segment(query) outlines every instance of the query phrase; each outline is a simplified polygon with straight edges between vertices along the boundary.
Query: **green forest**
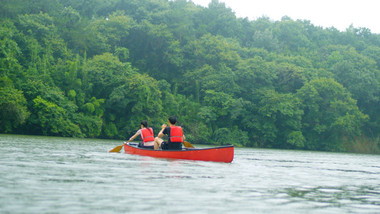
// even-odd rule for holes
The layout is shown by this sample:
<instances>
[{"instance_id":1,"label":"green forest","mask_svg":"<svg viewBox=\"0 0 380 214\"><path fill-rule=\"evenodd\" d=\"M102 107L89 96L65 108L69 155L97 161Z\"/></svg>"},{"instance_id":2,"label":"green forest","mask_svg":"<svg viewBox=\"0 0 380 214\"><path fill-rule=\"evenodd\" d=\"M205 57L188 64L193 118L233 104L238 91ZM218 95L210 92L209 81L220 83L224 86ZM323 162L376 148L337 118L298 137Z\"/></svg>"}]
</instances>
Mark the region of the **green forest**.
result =
<instances>
[{"instance_id":1,"label":"green forest","mask_svg":"<svg viewBox=\"0 0 380 214\"><path fill-rule=\"evenodd\" d=\"M222 2L214 0L206 7L199 6L190 1L180 0L1 0L0 5L0 133L112 139L125 140L135 133L142 120L148 120L156 135L169 116L176 115L188 141L195 144L230 145L246 147L292 149L345 152L380 153L380 35L372 33L369 29L350 26L343 32L333 27L327 28L316 26L307 20L294 20L285 16L279 21L273 21L267 16L252 20L236 17L235 13Z\"/></svg>"}]
</instances>

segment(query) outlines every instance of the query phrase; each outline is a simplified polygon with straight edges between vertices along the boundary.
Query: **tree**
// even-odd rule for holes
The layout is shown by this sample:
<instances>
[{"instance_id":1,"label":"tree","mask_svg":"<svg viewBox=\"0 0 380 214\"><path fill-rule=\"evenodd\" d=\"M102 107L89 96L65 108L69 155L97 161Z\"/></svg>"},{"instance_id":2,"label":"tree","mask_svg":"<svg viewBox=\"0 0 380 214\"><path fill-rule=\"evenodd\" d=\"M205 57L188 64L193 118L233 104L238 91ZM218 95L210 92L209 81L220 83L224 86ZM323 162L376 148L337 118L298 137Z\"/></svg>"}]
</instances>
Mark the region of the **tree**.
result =
<instances>
[{"instance_id":1,"label":"tree","mask_svg":"<svg viewBox=\"0 0 380 214\"><path fill-rule=\"evenodd\" d=\"M302 100L302 108L304 112L304 116L302 118L302 132L306 138L305 148L317 150L338 151L345 150L342 143L344 138L351 138L355 136L359 136L361 132L361 128L368 119L368 116L362 113L356 104L356 102L342 85L331 79L321 78L310 81L306 84L297 92L297 96Z\"/></svg>"},{"instance_id":2,"label":"tree","mask_svg":"<svg viewBox=\"0 0 380 214\"><path fill-rule=\"evenodd\" d=\"M269 51L275 51L279 49L279 41L274 37L272 32L268 30L264 30L266 31L256 31L252 37L252 46L254 47L263 48Z\"/></svg>"},{"instance_id":3,"label":"tree","mask_svg":"<svg viewBox=\"0 0 380 214\"><path fill-rule=\"evenodd\" d=\"M135 72L131 65L128 63L121 63L117 57L109 53L104 53L106 54L96 56L92 59L88 61L84 71L86 75L88 83L85 87L90 97L103 98L107 98L111 94L113 90L124 83L126 78L130 75L134 74Z\"/></svg>"},{"instance_id":4,"label":"tree","mask_svg":"<svg viewBox=\"0 0 380 214\"><path fill-rule=\"evenodd\" d=\"M276 64L276 69L277 77L275 82L276 88L280 91L286 93L290 93L288 92L294 93L304 85L307 80L307 75L305 69L301 67L296 66L292 64L286 63Z\"/></svg>"},{"instance_id":5,"label":"tree","mask_svg":"<svg viewBox=\"0 0 380 214\"><path fill-rule=\"evenodd\" d=\"M215 130L219 127L229 127L232 125L226 124L226 121L228 121L230 117L230 113L235 100L233 96L229 94L212 90L206 90L203 105L207 106L211 111L209 113L210 116L215 115L215 118L210 118L210 122L212 122L210 125L214 131Z\"/></svg>"},{"instance_id":6,"label":"tree","mask_svg":"<svg viewBox=\"0 0 380 214\"><path fill-rule=\"evenodd\" d=\"M273 71L272 73L270 63L265 62L260 56L256 56L251 58L240 61L239 62L236 73L237 75L237 79L236 83L240 86L242 93L238 95L248 100L252 100L252 96L255 95L257 90L262 89L273 89L274 80L276 79L276 75Z\"/></svg>"},{"instance_id":7,"label":"tree","mask_svg":"<svg viewBox=\"0 0 380 214\"><path fill-rule=\"evenodd\" d=\"M138 22L145 20L155 24L159 24L162 22L164 15L170 10L169 5L170 1L144 0L117 0L115 7L112 8L115 10L123 10L135 20ZM108 7L111 8L113 7Z\"/></svg>"},{"instance_id":8,"label":"tree","mask_svg":"<svg viewBox=\"0 0 380 214\"><path fill-rule=\"evenodd\" d=\"M206 64L201 68L193 70L195 71L190 71L185 74L187 84L183 86L188 93L192 95L196 98L197 102L203 101L205 94L206 90L212 90L229 94L234 94L239 92L239 86L235 82L237 78L237 74L223 64L217 67L216 69Z\"/></svg>"},{"instance_id":9,"label":"tree","mask_svg":"<svg viewBox=\"0 0 380 214\"><path fill-rule=\"evenodd\" d=\"M273 90L259 90L259 101L256 105L255 117L253 121L254 126L253 131L255 134L254 139L261 145L266 147L287 148L304 148L304 138L300 128L302 127L301 120L304 112L301 108L301 103L299 99L292 94L281 94Z\"/></svg>"},{"instance_id":10,"label":"tree","mask_svg":"<svg viewBox=\"0 0 380 214\"><path fill-rule=\"evenodd\" d=\"M281 41L282 46L291 51L296 51L300 49L301 48L306 48L310 47L310 41L309 41L307 33L303 25L300 20L294 21L292 20L288 17L283 17L281 21L280 22L276 22L275 27L273 33L278 40L279 41Z\"/></svg>"},{"instance_id":11,"label":"tree","mask_svg":"<svg viewBox=\"0 0 380 214\"><path fill-rule=\"evenodd\" d=\"M235 126L232 130L227 128L220 128L215 131L213 135L213 139L216 143L224 145L230 145L232 144L236 146L240 146L247 145L249 140L248 141L248 136L247 132L240 130L236 127Z\"/></svg>"},{"instance_id":12,"label":"tree","mask_svg":"<svg viewBox=\"0 0 380 214\"><path fill-rule=\"evenodd\" d=\"M161 93L158 88L158 82L152 78L146 75L134 74L125 79L125 83L114 89L106 103L106 109L108 119L116 124L119 136L126 136L133 133L141 120L147 120L152 124L159 122L162 114L162 108Z\"/></svg>"},{"instance_id":13,"label":"tree","mask_svg":"<svg viewBox=\"0 0 380 214\"><path fill-rule=\"evenodd\" d=\"M242 30L241 26L231 8L226 8L225 3L221 2L218 0L213 0L209 3L208 7L198 14L197 17L200 17L196 20L196 24L200 27L205 27L208 33L214 35L218 35L222 36L226 38L236 38Z\"/></svg>"},{"instance_id":14,"label":"tree","mask_svg":"<svg viewBox=\"0 0 380 214\"><path fill-rule=\"evenodd\" d=\"M364 50L362 54L365 56L366 56L372 59L376 62L377 66L377 69L380 70L380 47L376 46L370 46L368 47Z\"/></svg>"},{"instance_id":15,"label":"tree","mask_svg":"<svg viewBox=\"0 0 380 214\"><path fill-rule=\"evenodd\" d=\"M62 9L62 5L59 2L59 0L40 0L36 1L20 0L4 0L0 2L0 17L14 18L18 15L25 14L34 14L42 12L45 13L50 13L55 14Z\"/></svg>"},{"instance_id":16,"label":"tree","mask_svg":"<svg viewBox=\"0 0 380 214\"><path fill-rule=\"evenodd\" d=\"M0 77L9 78L10 81L17 85L19 84L20 80L24 75L22 66L20 64L19 60L22 54L21 50L19 46L15 40L19 33L14 24L9 20L0 23Z\"/></svg>"},{"instance_id":17,"label":"tree","mask_svg":"<svg viewBox=\"0 0 380 214\"><path fill-rule=\"evenodd\" d=\"M185 0L177 0L175 1L169 1L170 5L170 10L167 11L162 19L167 25L169 29L173 32L173 36L178 39L181 45L187 44L190 41L195 40L197 31L195 28L194 18L201 12L201 9L194 4L190 4Z\"/></svg>"},{"instance_id":18,"label":"tree","mask_svg":"<svg viewBox=\"0 0 380 214\"><path fill-rule=\"evenodd\" d=\"M79 127L70 120L68 118L67 111L63 108L54 103L44 100L39 96L33 100L34 105L32 106L34 107L32 117L33 115L33 120L31 120L32 124L40 129L44 135L72 136L77 137L82 137L83 135Z\"/></svg>"},{"instance_id":19,"label":"tree","mask_svg":"<svg viewBox=\"0 0 380 214\"><path fill-rule=\"evenodd\" d=\"M128 39L127 47L130 51L130 55L131 61L140 71L144 72L157 79L177 80L180 75L179 68L183 62L183 56L179 41L175 39L170 31L165 24L160 24L156 25L146 20L145 20L140 23L131 29Z\"/></svg>"},{"instance_id":20,"label":"tree","mask_svg":"<svg viewBox=\"0 0 380 214\"><path fill-rule=\"evenodd\" d=\"M19 23L21 30L25 33L23 34L31 36L34 38L38 39L39 42L42 43L44 38L47 38L57 33L57 30L54 24L54 19L49 14L40 12L39 14L28 14L20 16L19 17Z\"/></svg>"},{"instance_id":21,"label":"tree","mask_svg":"<svg viewBox=\"0 0 380 214\"><path fill-rule=\"evenodd\" d=\"M376 62L358 53L354 48L347 46L337 46L331 47L332 51L328 58L328 65L332 73L334 73L338 82L348 89L352 94L354 98L358 100L360 106L363 106L374 101L378 99L376 93L380 90L379 85L380 87L380 71L376 67Z\"/></svg>"},{"instance_id":22,"label":"tree","mask_svg":"<svg viewBox=\"0 0 380 214\"><path fill-rule=\"evenodd\" d=\"M108 1L100 0L90 0L92 1L86 0L81 1L73 0L59 0L63 6L67 7L70 6L81 13L81 17L82 16L89 18L101 16L104 16L110 13L110 9L114 9L119 0L106 0Z\"/></svg>"},{"instance_id":23,"label":"tree","mask_svg":"<svg viewBox=\"0 0 380 214\"><path fill-rule=\"evenodd\" d=\"M380 72L374 60L359 53L353 48L349 46L335 46L331 47L332 53L330 54L327 62L331 72L335 75L337 81L347 88L351 93L353 98L357 100L359 108L365 112L370 116L370 122L367 127L367 131L371 133L379 133L380 128L380 124L378 123L379 113L378 107L380 103Z\"/></svg>"},{"instance_id":24,"label":"tree","mask_svg":"<svg viewBox=\"0 0 380 214\"><path fill-rule=\"evenodd\" d=\"M8 133L14 131L14 129L25 123L31 113L27 109L26 100L22 93L22 91L15 89L11 87L0 87L0 132L4 133Z\"/></svg>"},{"instance_id":25,"label":"tree","mask_svg":"<svg viewBox=\"0 0 380 214\"><path fill-rule=\"evenodd\" d=\"M210 34L206 34L199 39L191 42L185 48L185 56L190 60L185 64L190 68L197 68L201 67L206 64L207 64L216 68L218 65L223 64L230 68L234 68L237 64L240 58L238 51L240 47L236 42L227 39L220 36L214 36Z\"/></svg>"},{"instance_id":26,"label":"tree","mask_svg":"<svg viewBox=\"0 0 380 214\"><path fill-rule=\"evenodd\" d=\"M126 47L128 42L128 38L129 32L132 27L136 25L133 19L127 16L122 11L118 11L109 15L107 18L103 19L96 20L93 25L92 28L93 31L97 32L97 34L109 47L108 51L114 52L116 47Z\"/></svg>"}]
</instances>

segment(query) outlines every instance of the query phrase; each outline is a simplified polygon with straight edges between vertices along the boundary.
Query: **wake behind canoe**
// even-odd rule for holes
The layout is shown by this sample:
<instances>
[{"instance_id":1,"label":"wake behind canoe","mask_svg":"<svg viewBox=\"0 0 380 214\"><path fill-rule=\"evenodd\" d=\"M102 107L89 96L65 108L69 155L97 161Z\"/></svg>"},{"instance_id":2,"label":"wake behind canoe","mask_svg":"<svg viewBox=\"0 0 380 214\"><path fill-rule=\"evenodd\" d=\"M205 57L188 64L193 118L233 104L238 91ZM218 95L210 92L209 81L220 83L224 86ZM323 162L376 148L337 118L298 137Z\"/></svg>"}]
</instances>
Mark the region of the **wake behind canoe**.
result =
<instances>
[{"instance_id":1,"label":"wake behind canoe","mask_svg":"<svg viewBox=\"0 0 380 214\"><path fill-rule=\"evenodd\" d=\"M131 143L129 143L124 146L125 153L160 158L179 159L192 160L203 161L224 162L228 163L232 162L234 155L234 145L225 146L210 148L203 148L176 150L155 150L140 148L136 145Z\"/></svg>"}]
</instances>

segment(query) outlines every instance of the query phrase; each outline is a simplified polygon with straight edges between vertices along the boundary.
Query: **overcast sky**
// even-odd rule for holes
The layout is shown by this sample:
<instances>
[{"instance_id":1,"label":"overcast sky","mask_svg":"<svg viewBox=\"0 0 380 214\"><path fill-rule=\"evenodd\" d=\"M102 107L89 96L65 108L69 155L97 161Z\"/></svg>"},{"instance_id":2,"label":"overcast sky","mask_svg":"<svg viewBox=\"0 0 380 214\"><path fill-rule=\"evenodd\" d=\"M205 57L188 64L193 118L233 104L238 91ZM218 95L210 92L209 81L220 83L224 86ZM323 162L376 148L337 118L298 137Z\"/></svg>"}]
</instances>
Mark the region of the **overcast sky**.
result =
<instances>
[{"instance_id":1,"label":"overcast sky","mask_svg":"<svg viewBox=\"0 0 380 214\"><path fill-rule=\"evenodd\" d=\"M223 2L234 11L237 17L247 17L251 20L255 20L259 17L266 16L275 21L286 15L295 20L299 19L304 20L309 20L314 26L330 27L334 27L341 31L345 31L352 23L355 28L364 27L370 29L372 33L380 34L380 0L219 0L219 2ZM195 3L207 7L211 0L191 0Z\"/></svg>"}]
</instances>

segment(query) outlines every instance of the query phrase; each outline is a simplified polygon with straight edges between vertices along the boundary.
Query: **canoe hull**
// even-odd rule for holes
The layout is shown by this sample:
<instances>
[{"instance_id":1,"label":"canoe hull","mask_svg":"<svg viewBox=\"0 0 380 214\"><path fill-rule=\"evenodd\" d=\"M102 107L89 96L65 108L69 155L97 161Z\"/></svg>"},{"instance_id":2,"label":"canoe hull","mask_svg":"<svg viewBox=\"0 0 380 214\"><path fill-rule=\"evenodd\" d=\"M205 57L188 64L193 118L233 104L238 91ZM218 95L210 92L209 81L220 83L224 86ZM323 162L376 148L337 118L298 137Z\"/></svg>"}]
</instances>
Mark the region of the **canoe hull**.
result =
<instances>
[{"instance_id":1,"label":"canoe hull","mask_svg":"<svg viewBox=\"0 0 380 214\"><path fill-rule=\"evenodd\" d=\"M140 148L132 144L128 144L124 146L125 153L138 155L154 157L158 158L179 159L191 160L204 161L223 162L228 163L232 162L234 155L234 146L225 146L212 148L190 149L186 149L178 151L159 150L155 150L147 149Z\"/></svg>"}]
</instances>

